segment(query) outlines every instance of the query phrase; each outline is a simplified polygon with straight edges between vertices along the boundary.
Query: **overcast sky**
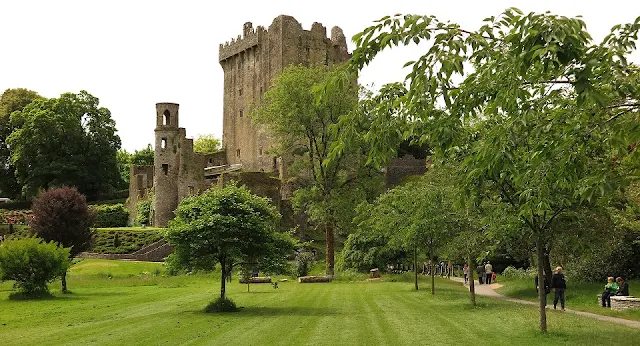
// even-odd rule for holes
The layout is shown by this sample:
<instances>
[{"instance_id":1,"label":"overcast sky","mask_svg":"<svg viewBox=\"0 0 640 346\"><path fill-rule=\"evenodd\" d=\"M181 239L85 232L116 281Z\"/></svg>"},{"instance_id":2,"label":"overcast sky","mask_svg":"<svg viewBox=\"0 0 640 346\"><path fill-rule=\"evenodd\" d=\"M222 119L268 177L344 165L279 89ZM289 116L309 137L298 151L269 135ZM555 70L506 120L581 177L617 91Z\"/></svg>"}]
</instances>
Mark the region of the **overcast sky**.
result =
<instances>
[{"instance_id":1,"label":"overcast sky","mask_svg":"<svg viewBox=\"0 0 640 346\"><path fill-rule=\"evenodd\" d=\"M180 104L180 126L186 128L189 137L210 133L222 138L222 102L223 72L218 62L219 44L239 35L245 22L268 27L273 18L281 14L293 15L307 31L314 22L321 22L329 32L334 25L341 26L348 39L383 16L398 13L432 14L443 20L455 21L468 30L479 27L483 18L498 14L508 7L515 6L526 12L548 11L567 16L582 15L592 36L599 42L614 24L632 22L640 13L640 1L524 1L520 0L504 1L416 1L400 0L378 1L327 0L323 1L248 0L240 1L135 1L0 0L0 92L8 88L29 88L46 97L56 97L65 92L87 91L100 99L100 105L111 110L124 148L130 151L142 148L153 141L153 130L155 126L155 102L174 102ZM360 82L377 86L402 79L406 72L401 70L402 65L420 51L420 46L409 49L396 49L382 55L362 72ZM638 62L638 54L634 54L633 61ZM351 51L354 44L348 42Z\"/></svg>"}]
</instances>

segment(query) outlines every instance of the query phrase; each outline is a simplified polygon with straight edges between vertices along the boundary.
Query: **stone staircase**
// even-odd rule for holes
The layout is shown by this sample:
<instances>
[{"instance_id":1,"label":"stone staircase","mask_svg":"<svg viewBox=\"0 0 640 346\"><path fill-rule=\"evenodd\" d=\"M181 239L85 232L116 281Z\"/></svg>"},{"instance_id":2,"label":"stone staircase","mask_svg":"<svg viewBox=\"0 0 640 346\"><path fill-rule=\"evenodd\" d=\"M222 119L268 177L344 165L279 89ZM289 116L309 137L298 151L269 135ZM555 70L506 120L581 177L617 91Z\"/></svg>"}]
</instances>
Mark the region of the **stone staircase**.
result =
<instances>
[{"instance_id":1,"label":"stone staircase","mask_svg":"<svg viewBox=\"0 0 640 346\"><path fill-rule=\"evenodd\" d=\"M77 258L106 259L136 261L140 261L163 262L168 255L172 252L173 248L163 239L144 246L142 248L131 254L105 254L85 252L78 254Z\"/></svg>"}]
</instances>

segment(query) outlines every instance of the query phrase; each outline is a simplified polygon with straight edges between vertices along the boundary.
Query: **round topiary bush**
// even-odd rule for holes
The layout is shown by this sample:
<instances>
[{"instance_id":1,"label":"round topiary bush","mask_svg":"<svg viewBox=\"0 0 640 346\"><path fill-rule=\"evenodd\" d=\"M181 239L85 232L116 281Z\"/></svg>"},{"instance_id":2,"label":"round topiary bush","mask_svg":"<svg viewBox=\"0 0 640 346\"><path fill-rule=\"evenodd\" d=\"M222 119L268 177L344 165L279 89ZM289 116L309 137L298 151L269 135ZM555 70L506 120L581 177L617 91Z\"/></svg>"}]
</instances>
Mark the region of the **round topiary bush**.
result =
<instances>
[{"instance_id":1,"label":"round topiary bush","mask_svg":"<svg viewBox=\"0 0 640 346\"><path fill-rule=\"evenodd\" d=\"M44 293L48 293L48 283L65 274L70 265L69 256L70 248L60 248L55 242L45 242L41 239L33 237L4 241L0 247L0 281L9 280L15 280L14 288L29 296L35 296Z\"/></svg>"}]
</instances>

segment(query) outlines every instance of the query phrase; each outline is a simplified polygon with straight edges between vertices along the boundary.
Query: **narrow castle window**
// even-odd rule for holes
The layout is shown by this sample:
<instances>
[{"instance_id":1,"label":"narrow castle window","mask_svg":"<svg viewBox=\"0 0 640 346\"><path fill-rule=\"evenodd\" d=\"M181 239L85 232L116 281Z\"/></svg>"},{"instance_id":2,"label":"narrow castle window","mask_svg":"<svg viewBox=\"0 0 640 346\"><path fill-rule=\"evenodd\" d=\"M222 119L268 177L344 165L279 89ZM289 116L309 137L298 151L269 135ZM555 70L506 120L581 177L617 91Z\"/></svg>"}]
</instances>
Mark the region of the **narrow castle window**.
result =
<instances>
[{"instance_id":1,"label":"narrow castle window","mask_svg":"<svg viewBox=\"0 0 640 346\"><path fill-rule=\"evenodd\" d=\"M261 145L259 148L259 155L263 155L263 148Z\"/></svg>"},{"instance_id":2,"label":"narrow castle window","mask_svg":"<svg viewBox=\"0 0 640 346\"><path fill-rule=\"evenodd\" d=\"M242 119L243 115L243 110L240 110L239 113L239 117L241 117Z\"/></svg>"},{"instance_id":3,"label":"narrow castle window","mask_svg":"<svg viewBox=\"0 0 640 346\"><path fill-rule=\"evenodd\" d=\"M191 196L195 194L195 191L194 186L188 186L188 194Z\"/></svg>"},{"instance_id":4,"label":"narrow castle window","mask_svg":"<svg viewBox=\"0 0 640 346\"><path fill-rule=\"evenodd\" d=\"M211 158L209 158L209 164L212 164L213 163L213 159Z\"/></svg>"},{"instance_id":5,"label":"narrow castle window","mask_svg":"<svg viewBox=\"0 0 640 346\"><path fill-rule=\"evenodd\" d=\"M161 141L161 147L162 149L166 149L167 145L167 138L162 138Z\"/></svg>"},{"instance_id":6,"label":"narrow castle window","mask_svg":"<svg viewBox=\"0 0 640 346\"><path fill-rule=\"evenodd\" d=\"M163 125L169 125L170 123L170 112L167 110L165 110L163 114Z\"/></svg>"},{"instance_id":7,"label":"narrow castle window","mask_svg":"<svg viewBox=\"0 0 640 346\"><path fill-rule=\"evenodd\" d=\"M241 96L243 95L243 90L241 87L238 92L240 97Z\"/></svg>"},{"instance_id":8,"label":"narrow castle window","mask_svg":"<svg viewBox=\"0 0 640 346\"><path fill-rule=\"evenodd\" d=\"M162 164L162 168L164 175L168 175L168 164Z\"/></svg>"},{"instance_id":9,"label":"narrow castle window","mask_svg":"<svg viewBox=\"0 0 640 346\"><path fill-rule=\"evenodd\" d=\"M236 152L236 156L239 157L240 157L240 149L237 149Z\"/></svg>"}]
</instances>

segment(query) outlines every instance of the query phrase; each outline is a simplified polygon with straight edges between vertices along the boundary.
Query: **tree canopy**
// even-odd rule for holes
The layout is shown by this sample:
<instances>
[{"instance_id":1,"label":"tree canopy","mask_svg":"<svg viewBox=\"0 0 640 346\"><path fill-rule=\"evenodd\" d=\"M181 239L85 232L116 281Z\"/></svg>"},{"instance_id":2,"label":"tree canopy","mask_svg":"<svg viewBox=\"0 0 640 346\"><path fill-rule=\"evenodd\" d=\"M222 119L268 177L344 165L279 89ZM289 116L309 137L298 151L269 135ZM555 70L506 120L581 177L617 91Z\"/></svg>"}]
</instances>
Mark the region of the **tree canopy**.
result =
<instances>
[{"instance_id":1,"label":"tree canopy","mask_svg":"<svg viewBox=\"0 0 640 346\"><path fill-rule=\"evenodd\" d=\"M210 154L215 153L221 150L221 141L217 138L216 138L211 134L205 134L203 135L199 135L194 142L194 151L198 153L206 154Z\"/></svg>"},{"instance_id":2,"label":"tree canopy","mask_svg":"<svg viewBox=\"0 0 640 346\"><path fill-rule=\"evenodd\" d=\"M129 153L127 150L123 149L118 150L116 157L116 159L122 182L123 182L122 188L128 188L130 179L130 169L131 165L153 165L154 163L155 152L150 143L146 148L139 150L135 150L134 153Z\"/></svg>"},{"instance_id":3,"label":"tree canopy","mask_svg":"<svg viewBox=\"0 0 640 346\"><path fill-rule=\"evenodd\" d=\"M102 192L108 191L116 187L120 178L117 167L116 159L117 151L120 147L120 139L116 132L115 123L109 110L99 106L99 99L82 90L79 94L65 93L58 98L46 99L37 99L22 110L12 113L11 124L20 124L7 139L11 149L11 160L15 167L15 174L19 183L22 187L22 196L29 198L34 197L39 189L63 185L74 186L91 198Z\"/></svg>"},{"instance_id":4,"label":"tree canopy","mask_svg":"<svg viewBox=\"0 0 640 346\"><path fill-rule=\"evenodd\" d=\"M362 136L371 143L370 159L380 161L392 143L412 136L431 143L440 161L456 155L464 157L465 187L470 198L494 199L519 220L535 244L541 277L545 251L548 245L562 235L556 227L558 218L567 212L610 196L614 190L625 184L630 172L637 170L638 154L635 143L640 139L638 66L628 62L627 57L634 48L640 26L640 17L632 23L613 26L611 34L598 43L593 42L582 19L545 14L525 14L512 7L498 16L485 19L485 24L476 30L439 20L435 16L399 15L385 17L354 37L357 47L344 74L334 80L338 88L382 51L393 46L427 42L425 54L405 64L411 71L404 82L385 86L375 98L380 101L370 131ZM540 329L546 331L545 296L540 289ZM345 115L340 121L340 126L349 127L355 120Z\"/></svg>"},{"instance_id":5,"label":"tree canopy","mask_svg":"<svg viewBox=\"0 0 640 346\"><path fill-rule=\"evenodd\" d=\"M221 277L221 299L225 299L226 290L225 282L234 266L246 264L270 272L276 272L283 269L287 258L293 253L294 243L288 233L279 233L277 229L280 216L276 209L267 199L253 195L244 187L231 185L223 188L211 188L200 195L186 198L182 201L175 212L176 218L170 221L166 234L167 241L175 248L170 260L174 265L194 269L212 269L220 263Z\"/></svg>"}]
</instances>

